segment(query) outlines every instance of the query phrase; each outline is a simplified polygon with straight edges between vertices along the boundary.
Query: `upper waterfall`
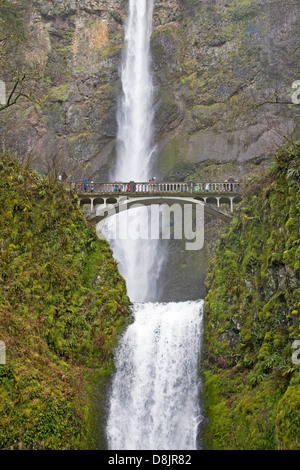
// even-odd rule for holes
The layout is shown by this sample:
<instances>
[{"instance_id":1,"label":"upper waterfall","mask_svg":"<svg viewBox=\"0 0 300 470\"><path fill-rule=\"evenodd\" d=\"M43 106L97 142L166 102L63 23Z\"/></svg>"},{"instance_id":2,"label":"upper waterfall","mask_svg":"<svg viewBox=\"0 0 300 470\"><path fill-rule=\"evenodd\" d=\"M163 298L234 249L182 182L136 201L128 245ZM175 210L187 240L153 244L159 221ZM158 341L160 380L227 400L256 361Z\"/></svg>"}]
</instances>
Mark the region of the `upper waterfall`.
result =
<instances>
[{"instance_id":1,"label":"upper waterfall","mask_svg":"<svg viewBox=\"0 0 300 470\"><path fill-rule=\"evenodd\" d=\"M118 125L116 166L113 177L119 181L147 181L151 175L151 156L153 152L153 120L154 116L150 42L153 18L153 0L129 0L129 8L128 19L125 26L125 48L122 63L121 73L122 91L117 114ZM130 238L126 232L127 224L125 218L130 217L132 226L146 225L148 218L147 206L139 209L131 209L130 214L124 213L118 215L120 224L124 233L119 239L110 241L113 250L122 274L126 279L129 296L132 301L149 301L157 298L158 281L163 261L162 251L158 249L159 240L143 240ZM106 224L109 230L110 222Z\"/></svg>"},{"instance_id":2,"label":"upper waterfall","mask_svg":"<svg viewBox=\"0 0 300 470\"><path fill-rule=\"evenodd\" d=\"M129 0L129 15L125 32L125 55L123 59L121 76L123 92L118 111L118 132L117 141L118 167L115 177L121 180L131 180L142 181L148 179L149 163L152 151L152 138L153 116L152 95L153 87L151 69L150 38L152 32L153 0Z\"/></svg>"}]
</instances>

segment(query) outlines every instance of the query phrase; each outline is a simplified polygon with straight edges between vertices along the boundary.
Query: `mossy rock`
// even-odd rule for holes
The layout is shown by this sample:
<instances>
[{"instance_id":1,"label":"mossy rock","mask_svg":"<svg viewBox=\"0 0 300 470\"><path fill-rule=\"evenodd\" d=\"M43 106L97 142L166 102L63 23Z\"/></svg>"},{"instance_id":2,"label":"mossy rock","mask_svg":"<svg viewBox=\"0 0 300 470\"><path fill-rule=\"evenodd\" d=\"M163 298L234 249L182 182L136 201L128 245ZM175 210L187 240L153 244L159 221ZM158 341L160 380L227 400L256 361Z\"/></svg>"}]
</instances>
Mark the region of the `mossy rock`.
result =
<instances>
[{"instance_id":1,"label":"mossy rock","mask_svg":"<svg viewBox=\"0 0 300 470\"><path fill-rule=\"evenodd\" d=\"M0 367L0 395L1 399L0 424L0 448L45 449L96 449L105 447L104 424L104 413L107 385L114 368L114 351L121 333L132 319L125 281L120 275L108 243L97 238L95 228L87 224L79 208L76 195L66 189L62 183L49 179L23 168L8 155L2 155L0 163L0 237L1 255L0 278L0 336L6 345L6 364Z\"/></svg>"},{"instance_id":2,"label":"mossy rock","mask_svg":"<svg viewBox=\"0 0 300 470\"><path fill-rule=\"evenodd\" d=\"M292 363L292 344L299 336L299 255L298 251L300 207L296 202L299 198L299 175L291 169L300 166L300 145L296 143L278 152L273 168L266 171L264 176L250 180L244 187L244 198L240 209L220 240L207 277L208 294L205 300L203 353L204 401L209 422L204 430L205 444L208 449L219 448L252 450L299 449L299 365ZM226 431L220 435L220 420L226 416ZM229 408L231 413L225 412L224 402Z\"/></svg>"}]
</instances>

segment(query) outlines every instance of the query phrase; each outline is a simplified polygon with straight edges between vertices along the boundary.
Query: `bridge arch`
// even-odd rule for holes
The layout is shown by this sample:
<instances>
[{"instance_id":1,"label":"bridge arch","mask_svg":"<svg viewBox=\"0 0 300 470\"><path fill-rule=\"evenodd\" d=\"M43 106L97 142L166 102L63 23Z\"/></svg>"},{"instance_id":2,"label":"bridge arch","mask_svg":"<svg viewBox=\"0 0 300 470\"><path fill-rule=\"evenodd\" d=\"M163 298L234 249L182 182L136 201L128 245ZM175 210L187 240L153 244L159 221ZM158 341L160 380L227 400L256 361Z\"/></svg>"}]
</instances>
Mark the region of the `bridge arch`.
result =
<instances>
[{"instance_id":1,"label":"bridge arch","mask_svg":"<svg viewBox=\"0 0 300 470\"><path fill-rule=\"evenodd\" d=\"M82 208L86 205L91 205L92 203L92 199L88 197L86 197L81 199L80 200L80 208Z\"/></svg>"},{"instance_id":2,"label":"bridge arch","mask_svg":"<svg viewBox=\"0 0 300 470\"><path fill-rule=\"evenodd\" d=\"M106 201L106 204L116 204L118 203L118 199L114 197L108 197Z\"/></svg>"},{"instance_id":3,"label":"bridge arch","mask_svg":"<svg viewBox=\"0 0 300 470\"><path fill-rule=\"evenodd\" d=\"M141 206L160 205L165 204L169 205L178 204L182 205L187 204L200 204L204 206L205 213L216 216L226 221L231 220L232 216L217 207L207 203L198 198L188 197L180 197L173 195L175 196L169 196L159 197L155 196L143 197L125 197L120 196L115 204L110 204L106 201L110 205L98 206L95 210L90 212L88 219L95 224L105 219L121 212L129 210L134 207Z\"/></svg>"},{"instance_id":4,"label":"bridge arch","mask_svg":"<svg viewBox=\"0 0 300 470\"><path fill-rule=\"evenodd\" d=\"M86 189L87 193L83 193L82 183L70 183L70 190L78 190L80 208L84 209L85 214L92 222L96 222L124 210L128 210L135 204L139 204L145 206L154 204L156 205L167 204L169 205L177 203L183 205L187 203L198 204L203 204L205 212L224 219L228 220L232 217L228 212L232 213L234 209L234 205L239 203L242 199L241 187L239 182L231 183L218 183L170 182L135 182L131 181L126 183L122 182L108 183L98 183L88 184ZM87 209L86 205L91 206Z\"/></svg>"},{"instance_id":5,"label":"bridge arch","mask_svg":"<svg viewBox=\"0 0 300 470\"><path fill-rule=\"evenodd\" d=\"M210 204L217 204L217 202L218 202L216 197L212 196L208 196L208 197L204 199L205 203Z\"/></svg>"},{"instance_id":6,"label":"bridge arch","mask_svg":"<svg viewBox=\"0 0 300 470\"><path fill-rule=\"evenodd\" d=\"M228 208L229 210L231 207L231 201L229 197L223 196L219 198L219 206L223 207L224 206Z\"/></svg>"},{"instance_id":7,"label":"bridge arch","mask_svg":"<svg viewBox=\"0 0 300 470\"><path fill-rule=\"evenodd\" d=\"M105 203L105 199L101 197L95 197L93 201L93 205L95 208L100 205L104 205Z\"/></svg>"}]
</instances>

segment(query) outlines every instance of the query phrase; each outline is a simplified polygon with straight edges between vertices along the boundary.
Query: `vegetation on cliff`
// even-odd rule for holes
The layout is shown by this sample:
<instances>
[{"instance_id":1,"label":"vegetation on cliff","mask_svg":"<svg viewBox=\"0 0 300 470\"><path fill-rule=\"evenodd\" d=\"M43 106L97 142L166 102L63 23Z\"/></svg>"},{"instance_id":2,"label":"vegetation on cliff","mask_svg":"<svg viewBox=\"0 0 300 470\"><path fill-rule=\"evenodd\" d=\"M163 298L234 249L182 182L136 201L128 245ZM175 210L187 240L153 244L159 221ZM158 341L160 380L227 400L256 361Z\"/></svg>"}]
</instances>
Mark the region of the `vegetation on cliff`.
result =
<instances>
[{"instance_id":1,"label":"vegetation on cliff","mask_svg":"<svg viewBox=\"0 0 300 470\"><path fill-rule=\"evenodd\" d=\"M95 420L101 411L94 408L101 397L101 387L113 370L113 349L119 334L131 318L125 282L120 275L107 242L98 239L94 228L88 226L77 204L77 196L68 193L59 182L49 180L31 171L22 169L9 155L1 155L0 165L0 338L6 344L6 364L0 366L0 448L51 449L97 448L105 445L98 440L99 423Z\"/></svg>"},{"instance_id":2,"label":"vegetation on cliff","mask_svg":"<svg viewBox=\"0 0 300 470\"><path fill-rule=\"evenodd\" d=\"M28 64L24 65L24 47L28 39L22 13L18 7L8 0L0 0L0 78L9 84L8 89L2 89L2 93L0 99L0 111L5 110L18 103L23 99L28 104L27 102L40 103L36 93L36 86L38 81L41 81L41 77L36 68Z\"/></svg>"},{"instance_id":3,"label":"vegetation on cliff","mask_svg":"<svg viewBox=\"0 0 300 470\"><path fill-rule=\"evenodd\" d=\"M185 166L195 166L192 172L197 180L217 178L225 179L232 174L239 178L255 166L271 157L282 133L286 135L293 129L299 131L297 106L293 106L290 98L293 81L298 77L299 39L297 24L297 2L290 2L288 9L283 1L229 0L218 2L195 0L156 0L155 5L151 46L155 84L155 136L157 155L154 173L161 178L185 180L186 174ZM0 135L5 142L5 148L22 161L33 160L35 169L46 174L55 160L56 170L74 179L82 179L86 176L95 181L108 179L116 154L115 140L117 132L116 111L121 89L119 69L124 43L124 28L129 3L121 0L66 0L62 1L38 0L31 2L23 0L0 0L0 42L6 27L10 25L9 45L10 53L2 63L0 54L0 78L6 82L7 92L11 90L19 71L26 71L26 82L18 85L29 98L27 84L31 89L30 96L44 104L39 108L23 97L18 100L17 112L9 108L0 117ZM291 102L291 106L279 105L255 106L262 102L273 102L275 94L279 101Z\"/></svg>"},{"instance_id":4,"label":"vegetation on cliff","mask_svg":"<svg viewBox=\"0 0 300 470\"><path fill-rule=\"evenodd\" d=\"M205 321L203 361L204 395L207 417L204 434L205 447L209 449L300 449L300 375L299 354L295 348L299 339L300 288L299 284L300 264L299 220L300 214L300 145L296 144L277 153L276 164L268 174L259 178L252 177L245 191L243 206L221 239L212 262L207 281L209 291L205 304Z\"/></svg>"}]
</instances>

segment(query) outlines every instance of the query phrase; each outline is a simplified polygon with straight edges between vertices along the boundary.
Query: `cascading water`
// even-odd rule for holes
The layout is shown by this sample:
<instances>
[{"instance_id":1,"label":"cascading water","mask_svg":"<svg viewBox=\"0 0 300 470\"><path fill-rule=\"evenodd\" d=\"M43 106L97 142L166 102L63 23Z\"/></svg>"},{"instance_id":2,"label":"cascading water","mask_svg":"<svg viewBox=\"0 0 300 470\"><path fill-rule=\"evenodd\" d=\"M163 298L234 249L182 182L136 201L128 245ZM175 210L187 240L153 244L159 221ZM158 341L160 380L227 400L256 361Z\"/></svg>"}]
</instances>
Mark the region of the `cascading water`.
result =
<instances>
[{"instance_id":1,"label":"cascading water","mask_svg":"<svg viewBox=\"0 0 300 470\"><path fill-rule=\"evenodd\" d=\"M110 240L115 257L119 262L120 271L126 279L128 292L132 302L146 302L134 304L134 322L127 330L121 340L116 356L116 372L113 379L107 427L108 448L117 450L148 449L197 449L197 430L200 418L198 394L199 379L197 374L201 335L202 301L192 301L176 303L149 303L158 300L158 288L163 266L164 252L160 240L132 240L125 237ZM125 50L122 69L122 82L123 92L118 114L118 151L116 169L114 176L118 181L148 181L151 171L153 113L150 38L152 30L153 0L129 0L129 13L125 35ZM146 207L141 210L130 210L131 224L145 224L149 215ZM127 212L117 216L121 227L126 226L121 219L129 216ZM110 232L108 222L107 239Z\"/></svg>"},{"instance_id":2,"label":"cascading water","mask_svg":"<svg viewBox=\"0 0 300 470\"><path fill-rule=\"evenodd\" d=\"M197 373L201 333L201 314L203 301L176 303L147 303L135 306L135 321L126 331L117 353L117 373L115 377L112 391L108 429L109 442L112 449L127 450L188 450L197 448L197 432L200 419L199 396L199 381Z\"/></svg>"},{"instance_id":3,"label":"cascading water","mask_svg":"<svg viewBox=\"0 0 300 470\"><path fill-rule=\"evenodd\" d=\"M151 176L151 168L150 163L153 150L152 140L153 116L153 89L151 69L150 40L152 30L153 0L129 0L129 14L125 34L125 53L123 59L121 76L123 93L119 105L118 113L117 160L113 179L120 181L142 181L147 182ZM123 233L122 237L110 240L113 251L119 262L120 272L126 279L129 296L134 301L154 300L157 292L159 276L163 263L160 250L158 250L159 240L135 240ZM120 226L127 227L128 219L131 227L148 224L149 210L144 207L139 209L133 209L118 216ZM112 224L108 222L106 232L109 240L110 227Z\"/></svg>"},{"instance_id":4,"label":"cascading water","mask_svg":"<svg viewBox=\"0 0 300 470\"><path fill-rule=\"evenodd\" d=\"M139 181L149 181L149 166L152 150L153 98L153 89L151 69L150 38L152 30L153 0L129 0L129 16L126 28L125 41L126 46L122 69L122 85L123 93L118 112L118 129L117 148L118 152L116 176L122 181L132 180Z\"/></svg>"}]
</instances>

